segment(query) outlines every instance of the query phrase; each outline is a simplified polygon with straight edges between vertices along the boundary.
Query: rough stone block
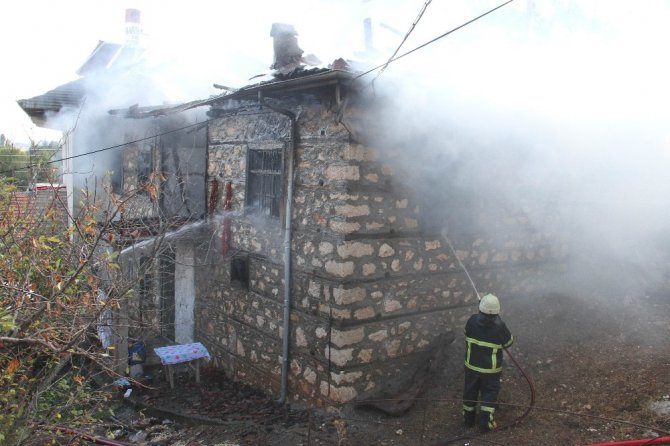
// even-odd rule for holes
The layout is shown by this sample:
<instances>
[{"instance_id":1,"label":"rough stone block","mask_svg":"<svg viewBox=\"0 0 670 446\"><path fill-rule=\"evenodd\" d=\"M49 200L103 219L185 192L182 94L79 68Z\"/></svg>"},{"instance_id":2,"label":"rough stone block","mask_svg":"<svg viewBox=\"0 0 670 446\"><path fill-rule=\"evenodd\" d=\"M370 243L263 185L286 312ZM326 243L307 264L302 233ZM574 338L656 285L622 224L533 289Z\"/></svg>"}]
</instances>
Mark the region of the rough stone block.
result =
<instances>
[{"instance_id":1,"label":"rough stone block","mask_svg":"<svg viewBox=\"0 0 670 446\"><path fill-rule=\"evenodd\" d=\"M350 257L354 257L358 258L371 255L374 253L374 249L372 245L368 243L356 242L344 242L344 244L338 245L337 250L338 253L341 258L346 259Z\"/></svg>"},{"instance_id":2,"label":"rough stone block","mask_svg":"<svg viewBox=\"0 0 670 446\"><path fill-rule=\"evenodd\" d=\"M333 220L330 223L331 229L337 233L343 234L347 234L352 233L358 231L361 227L360 223L356 222L344 222Z\"/></svg>"},{"instance_id":3,"label":"rough stone block","mask_svg":"<svg viewBox=\"0 0 670 446\"><path fill-rule=\"evenodd\" d=\"M369 339L374 342L380 342L388 338L389 335L388 330L384 329L385 330L380 330L375 332L368 335L368 339Z\"/></svg>"},{"instance_id":4,"label":"rough stone block","mask_svg":"<svg viewBox=\"0 0 670 446\"><path fill-rule=\"evenodd\" d=\"M368 293L364 287L346 288L338 287L333 289L333 298L336 304L341 305L348 305L354 303L363 301Z\"/></svg>"},{"instance_id":5,"label":"rough stone block","mask_svg":"<svg viewBox=\"0 0 670 446\"><path fill-rule=\"evenodd\" d=\"M369 306L368 307L362 308L355 311L354 312L354 318L358 320L361 320L370 319L374 318L376 314L374 308Z\"/></svg>"},{"instance_id":6,"label":"rough stone block","mask_svg":"<svg viewBox=\"0 0 670 446\"><path fill-rule=\"evenodd\" d=\"M347 363L353 359L353 348L343 349L337 349L327 346L325 350L325 357L330 359L331 362L336 365L341 367L347 365Z\"/></svg>"},{"instance_id":7,"label":"rough stone block","mask_svg":"<svg viewBox=\"0 0 670 446\"><path fill-rule=\"evenodd\" d=\"M360 180L359 166L332 166L332 165L325 169L325 176L328 180L341 181L356 181Z\"/></svg>"},{"instance_id":8,"label":"rough stone block","mask_svg":"<svg viewBox=\"0 0 670 446\"><path fill-rule=\"evenodd\" d=\"M347 218L356 217L366 216L370 215L370 209L368 205L360 205L356 206L350 205L343 205L339 206L335 206L335 210L338 215L343 216Z\"/></svg>"},{"instance_id":9,"label":"rough stone block","mask_svg":"<svg viewBox=\"0 0 670 446\"><path fill-rule=\"evenodd\" d=\"M331 329L331 342L336 346L340 348L350 345L356 344L364 339L365 332L363 327L359 327L352 330L341 331L337 329Z\"/></svg>"},{"instance_id":10,"label":"rough stone block","mask_svg":"<svg viewBox=\"0 0 670 446\"><path fill-rule=\"evenodd\" d=\"M378 256L384 258L389 257L395 254L395 250L388 244L385 243L380 246Z\"/></svg>"},{"instance_id":11,"label":"rough stone block","mask_svg":"<svg viewBox=\"0 0 670 446\"><path fill-rule=\"evenodd\" d=\"M329 273L335 275L339 277L344 277L351 276L354 271L354 262L345 262L327 261L325 264L325 270Z\"/></svg>"}]
</instances>

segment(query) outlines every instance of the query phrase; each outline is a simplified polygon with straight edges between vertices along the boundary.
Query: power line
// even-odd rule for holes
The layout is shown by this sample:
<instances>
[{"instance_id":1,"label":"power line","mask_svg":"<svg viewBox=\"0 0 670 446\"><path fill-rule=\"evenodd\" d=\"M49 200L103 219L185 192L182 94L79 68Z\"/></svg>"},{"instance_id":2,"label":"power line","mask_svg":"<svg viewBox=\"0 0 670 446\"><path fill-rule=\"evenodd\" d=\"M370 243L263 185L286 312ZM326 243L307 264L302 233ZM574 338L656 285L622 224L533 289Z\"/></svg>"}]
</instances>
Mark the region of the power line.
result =
<instances>
[{"instance_id":1,"label":"power line","mask_svg":"<svg viewBox=\"0 0 670 446\"><path fill-rule=\"evenodd\" d=\"M386 62L386 63L373 68L354 77L352 81L386 66L392 62L394 62L427 46L466 26L505 6L515 0L509 0L496 7L464 23L421 45Z\"/></svg>"},{"instance_id":2,"label":"power line","mask_svg":"<svg viewBox=\"0 0 670 446\"><path fill-rule=\"evenodd\" d=\"M384 72L387 67L392 61L399 51L411 33L412 33L416 26L423 16L427 8L432 1L433 0L427 0L424 4L417 17L404 37L394 52L390 57L386 63L381 69L375 78L375 80Z\"/></svg>"},{"instance_id":3,"label":"power line","mask_svg":"<svg viewBox=\"0 0 670 446\"><path fill-rule=\"evenodd\" d=\"M111 146L84 153L42 163L41 165L52 164L85 156L87 156L106 151L126 146L132 144L148 140L180 131L194 127L203 125L211 121L211 119L204 121L156 134L142 138ZM0 171L0 174L11 173L17 170L29 169L33 167L38 167L40 164L31 164L23 167L17 167L10 170Z\"/></svg>"},{"instance_id":4,"label":"power line","mask_svg":"<svg viewBox=\"0 0 670 446\"><path fill-rule=\"evenodd\" d=\"M185 126L160 133L151 135L146 137L107 147L88 152L38 164L31 164L26 166L8 170L0 171L0 174L11 173L17 170L27 169L41 165L52 164L98 153L126 146L132 144L152 139L158 137L174 133L194 127L202 126L223 116L218 116L218 117L206 120ZM263 114L263 111L252 112L244 112L244 115L248 115ZM239 112L236 110L225 114L225 116L237 114Z\"/></svg>"}]
</instances>

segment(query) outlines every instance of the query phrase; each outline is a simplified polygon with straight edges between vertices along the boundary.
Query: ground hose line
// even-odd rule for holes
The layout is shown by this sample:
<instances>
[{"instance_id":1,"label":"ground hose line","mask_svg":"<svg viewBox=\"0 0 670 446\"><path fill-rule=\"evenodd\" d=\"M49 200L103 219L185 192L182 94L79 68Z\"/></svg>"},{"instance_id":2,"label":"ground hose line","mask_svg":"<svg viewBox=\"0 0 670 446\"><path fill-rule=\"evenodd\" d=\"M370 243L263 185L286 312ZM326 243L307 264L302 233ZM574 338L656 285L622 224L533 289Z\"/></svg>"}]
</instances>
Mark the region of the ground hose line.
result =
<instances>
[{"instance_id":1,"label":"ground hose line","mask_svg":"<svg viewBox=\"0 0 670 446\"><path fill-rule=\"evenodd\" d=\"M661 437L657 438L651 439L631 440L621 441L616 442L598 443L586 445L587 446L636 446L659 445L670 445L670 437Z\"/></svg>"},{"instance_id":2,"label":"ground hose line","mask_svg":"<svg viewBox=\"0 0 670 446\"><path fill-rule=\"evenodd\" d=\"M529 387L530 393L530 402L524 413L518 418L513 422L507 425L494 429L497 430L503 430L515 426L519 424L529 415L533 408L535 404L536 392L533 380L531 378L520 365L506 347L502 347L510 359L522 375L526 381Z\"/></svg>"},{"instance_id":3,"label":"ground hose line","mask_svg":"<svg viewBox=\"0 0 670 446\"><path fill-rule=\"evenodd\" d=\"M497 427L490 432L495 432L502 431L518 425L530 414L535 404L536 393L534 383L530 377L511 354L507 348L503 348L511 360L527 382L530 390L530 402L523 414L510 423ZM468 433L443 440L433 444L432 446L444 446L463 439L474 438L482 434L473 433L469 435Z\"/></svg>"}]
</instances>

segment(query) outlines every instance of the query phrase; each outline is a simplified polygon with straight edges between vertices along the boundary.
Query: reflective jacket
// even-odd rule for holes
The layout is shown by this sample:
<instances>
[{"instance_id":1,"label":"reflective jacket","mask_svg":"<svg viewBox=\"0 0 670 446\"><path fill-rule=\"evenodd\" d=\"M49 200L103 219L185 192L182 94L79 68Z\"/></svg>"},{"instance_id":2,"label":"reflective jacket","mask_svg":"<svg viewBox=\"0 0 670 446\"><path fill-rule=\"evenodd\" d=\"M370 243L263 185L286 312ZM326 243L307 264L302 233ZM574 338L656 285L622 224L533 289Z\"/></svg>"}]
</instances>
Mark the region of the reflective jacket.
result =
<instances>
[{"instance_id":1,"label":"reflective jacket","mask_svg":"<svg viewBox=\"0 0 670 446\"><path fill-rule=\"evenodd\" d=\"M482 313L478 313L471 316L466 324L465 331L466 344L465 361L465 366L474 371L482 373L498 373L502 371L503 354L502 347L509 347L513 342L513 337L505 324L499 316L492 317Z\"/></svg>"}]
</instances>

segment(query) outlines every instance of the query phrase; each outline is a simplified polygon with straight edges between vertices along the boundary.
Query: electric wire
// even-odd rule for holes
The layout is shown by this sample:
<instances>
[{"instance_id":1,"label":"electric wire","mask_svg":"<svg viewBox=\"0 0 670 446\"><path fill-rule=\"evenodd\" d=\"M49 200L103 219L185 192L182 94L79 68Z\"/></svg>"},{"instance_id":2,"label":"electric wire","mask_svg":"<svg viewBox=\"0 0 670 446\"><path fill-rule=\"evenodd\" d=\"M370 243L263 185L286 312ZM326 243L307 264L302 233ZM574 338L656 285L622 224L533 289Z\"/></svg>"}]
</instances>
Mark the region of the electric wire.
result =
<instances>
[{"instance_id":1,"label":"electric wire","mask_svg":"<svg viewBox=\"0 0 670 446\"><path fill-rule=\"evenodd\" d=\"M58 160L54 160L42 163L45 165L78 158L95 154L123 147L132 144L152 139L158 137L163 136L208 123L212 119L185 126L149 136L115 145L106 147L88 152L67 157ZM31 164L24 167L19 167L9 170L0 171L0 174L10 173L16 170L20 170L29 169L34 167L38 167L38 164Z\"/></svg>"},{"instance_id":2,"label":"electric wire","mask_svg":"<svg viewBox=\"0 0 670 446\"><path fill-rule=\"evenodd\" d=\"M370 69L352 78L352 81L371 73L387 65L413 53L433 43L474 22L499 9L515 0L509 0L494 8L448 31L425 43L415 48L392 59L385 63Z\"/></svg>"},{"instance_id":3,"label":"electric wire","mask_svg":"<svg viewBox=\"0 0 670 446\"><path fill-rule=\"evenodd\" d=\"M92 155L98 153L123 147L132 144L152 139L192 128L200 126L204 127L207 124L224 116L236 115L240 110L235 110L225 114L199 122L152 135L123 143L98 149L93 151L75 155L47 162L41 163L43 165L52 164L77 158ZM34 167L38 167L38 164L31 164L24 167L19 167L15 169L0 171L0 175L13 172L13 171L26 169ZM246 112L245 110L244 115L254 115L266 113L262 111L256 111Z\"/></svg>"},{"instance_id":4,"label":"electric wire","mask_svg":"<svg viewBox=\"0 0 670 446\"><path fill-rule=\"evenodd\" d=\"M404 37L396 49L381 69L375 78L372 82L374 82L385 70L392 61L415 28L416 26L423 16L427 8L433 0L427 0L424 4L417 17Z\"/></svg>"}]
</instances>

